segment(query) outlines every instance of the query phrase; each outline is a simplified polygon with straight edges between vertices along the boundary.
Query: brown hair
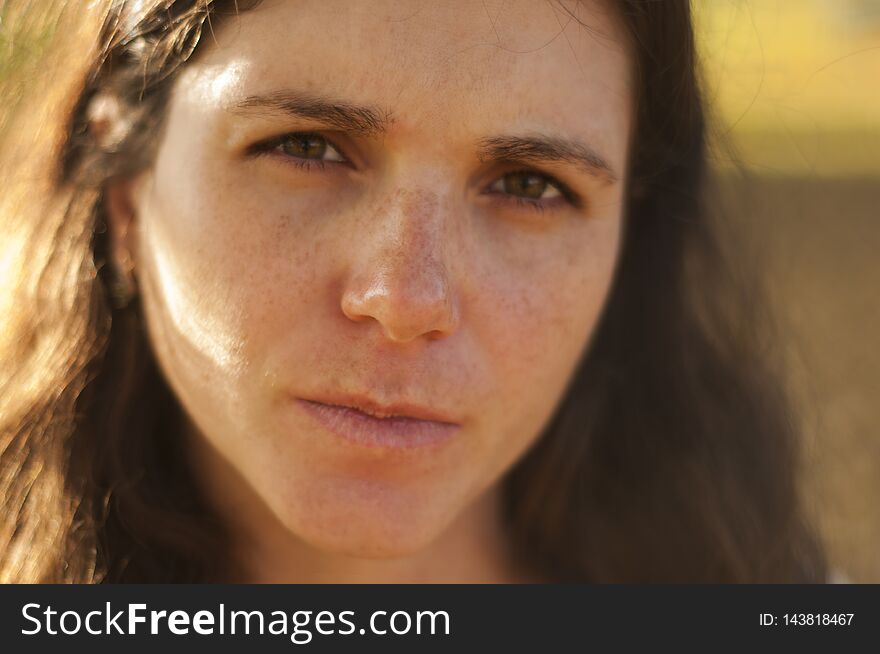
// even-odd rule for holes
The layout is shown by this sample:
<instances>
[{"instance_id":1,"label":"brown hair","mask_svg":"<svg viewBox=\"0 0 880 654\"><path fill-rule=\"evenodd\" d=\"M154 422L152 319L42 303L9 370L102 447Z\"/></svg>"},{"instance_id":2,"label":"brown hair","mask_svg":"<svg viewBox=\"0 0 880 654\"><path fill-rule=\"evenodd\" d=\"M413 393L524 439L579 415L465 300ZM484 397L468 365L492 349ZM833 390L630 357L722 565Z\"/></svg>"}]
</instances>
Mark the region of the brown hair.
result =
<instances>
[{"instance_id":1,"label":"brown hair","mask_svg":"<svg viewBox=\"0 0 880 654\"><path fill-rule=\"evenodd\" d=\"M547 431L505 480L508 515L521 555L546 576L563 581L775 582L824 580L826 572L822 551L802 512L797 486L798 442L782 389L770 363L754 292L725 260L706 199L705 130L688 2L630 0L613 3L629 34L638 77L637 118L630 159L624 241L615 286L595 337ZM0 136L0 174L9 190L0 201L0 228L8 246L10 310L0 345L4 365L0 377L0 582L177 582L218 580L229 568L226 535L194 486L176 435L182 411L157 368L144 331L139 303L113 304L119 280L109 262L107 224L102 213L102 188L150 165L174 77L218 22L257 3L229 0L112 0L86 8L66 6L56 17L56 60L43 58L46 69L61 75L45 87L57 94L18 108ZM122 109L111 140L90 129L90 109L100 97L112 97Z\"/></svg>"}]
</instances>

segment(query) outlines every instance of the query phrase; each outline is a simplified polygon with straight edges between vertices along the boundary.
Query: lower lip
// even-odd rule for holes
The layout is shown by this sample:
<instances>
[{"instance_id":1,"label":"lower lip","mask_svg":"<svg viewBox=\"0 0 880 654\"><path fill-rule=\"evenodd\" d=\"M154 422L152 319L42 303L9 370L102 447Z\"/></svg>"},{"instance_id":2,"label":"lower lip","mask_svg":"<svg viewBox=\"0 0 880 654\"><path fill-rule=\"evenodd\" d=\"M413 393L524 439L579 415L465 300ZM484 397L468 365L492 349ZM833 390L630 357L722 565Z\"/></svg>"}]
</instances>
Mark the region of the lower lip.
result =
<instances>
[{"instance_id":1,"label":"lower lip","mask_svg":"<svg viewBox=\"0 0 880 654\"><path fill-rule=\"evenodd\" d=\"M460 429L460 425L448 423L404 417L377 418L355 409L305 400L297 399L296 403L325 428L339 437L354 443L380 448L399 449L414 449L438 444L448 440Z\"/></svg>"}]
</instances>

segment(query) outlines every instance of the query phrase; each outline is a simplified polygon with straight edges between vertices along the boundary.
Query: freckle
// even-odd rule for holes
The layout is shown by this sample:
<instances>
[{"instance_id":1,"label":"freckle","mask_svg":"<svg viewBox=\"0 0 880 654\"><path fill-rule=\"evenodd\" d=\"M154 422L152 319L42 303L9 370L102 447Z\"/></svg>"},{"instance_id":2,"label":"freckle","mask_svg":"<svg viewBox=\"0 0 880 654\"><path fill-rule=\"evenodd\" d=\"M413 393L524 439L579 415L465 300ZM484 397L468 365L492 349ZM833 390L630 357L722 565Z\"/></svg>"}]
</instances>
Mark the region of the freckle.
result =
<instances>
[{"instance_id":1,"label":"freckle","mask_svg":"<svg viewBox=\"0 0 880 654\"><path fill-rule=\"evenodd\" d=\"M284 242L285 235L290 229L293 218L291 214L283 214L278 217L274 224L274 229L267 233L268 237L271 233L271 244L277 246Z\"/></svg>"}]
</instances>

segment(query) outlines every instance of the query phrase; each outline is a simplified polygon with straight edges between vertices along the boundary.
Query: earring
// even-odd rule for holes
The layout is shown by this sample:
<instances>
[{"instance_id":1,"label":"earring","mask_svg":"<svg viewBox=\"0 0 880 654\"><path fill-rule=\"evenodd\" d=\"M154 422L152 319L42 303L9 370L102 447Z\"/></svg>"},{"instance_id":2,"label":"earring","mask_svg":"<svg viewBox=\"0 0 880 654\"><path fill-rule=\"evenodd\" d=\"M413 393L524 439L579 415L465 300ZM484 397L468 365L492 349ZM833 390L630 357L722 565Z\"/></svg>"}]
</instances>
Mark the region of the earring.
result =
<instances>
[{"instance_id":1,"label":"earring","mask_svg":"<svg viewBox=\"0 0 880 654\"><path fill-rule=\"evenodd\" d=\"M111 285L111 294L114 307L118 309L123 309L127 307L137 293L137 288L134 273L134 267L129 251L125 250L122 253L121 260L114 266L113 279Z\"/></svg>"}]
</instances>

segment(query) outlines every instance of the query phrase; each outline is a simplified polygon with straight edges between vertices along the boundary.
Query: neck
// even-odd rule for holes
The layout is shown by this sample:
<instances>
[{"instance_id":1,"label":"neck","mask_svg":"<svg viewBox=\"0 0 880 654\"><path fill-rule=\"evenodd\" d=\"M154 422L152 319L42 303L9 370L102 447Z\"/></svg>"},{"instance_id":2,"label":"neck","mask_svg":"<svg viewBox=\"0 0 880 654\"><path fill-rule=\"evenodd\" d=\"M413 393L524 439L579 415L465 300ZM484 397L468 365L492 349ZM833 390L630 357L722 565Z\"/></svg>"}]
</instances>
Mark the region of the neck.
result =
<instances>
[{"instance_id":1,"label":"neck","mask_svg":"<svg viewBox=\"0 0 880 654\"><path fill-rule=\"evenodd\" d=\"M194 467L199 484L231 534L231 554L234 570L225 581L237 583L514 583L536 581L514 559L502 518L500 486L496 484L464 509L452 523L426 547L416 552L393 558L365 558L319 549L305 542L283 525L241 476L198 436L191 441L197 443L199 465Z\"/></svg>"}]
</instances>

